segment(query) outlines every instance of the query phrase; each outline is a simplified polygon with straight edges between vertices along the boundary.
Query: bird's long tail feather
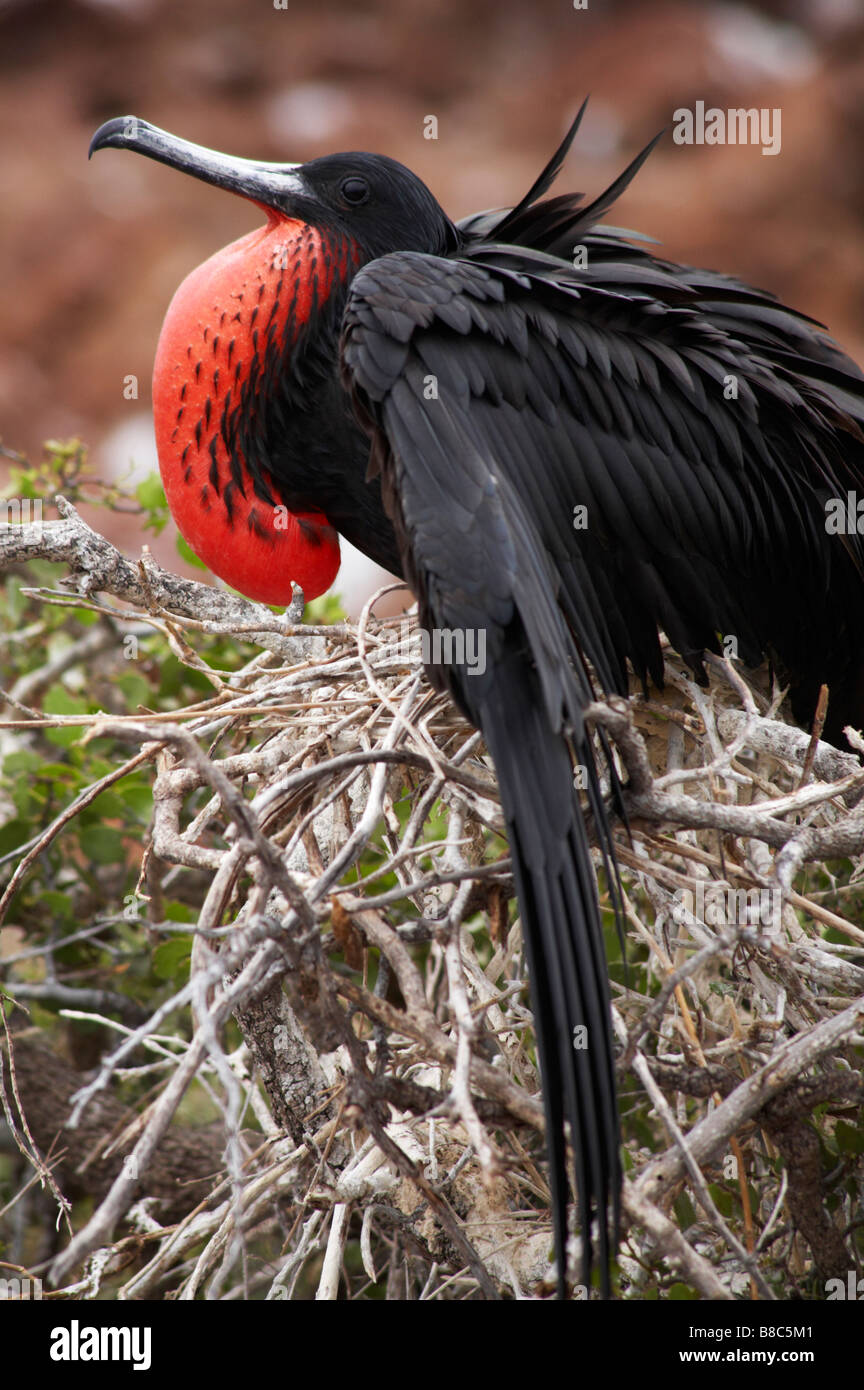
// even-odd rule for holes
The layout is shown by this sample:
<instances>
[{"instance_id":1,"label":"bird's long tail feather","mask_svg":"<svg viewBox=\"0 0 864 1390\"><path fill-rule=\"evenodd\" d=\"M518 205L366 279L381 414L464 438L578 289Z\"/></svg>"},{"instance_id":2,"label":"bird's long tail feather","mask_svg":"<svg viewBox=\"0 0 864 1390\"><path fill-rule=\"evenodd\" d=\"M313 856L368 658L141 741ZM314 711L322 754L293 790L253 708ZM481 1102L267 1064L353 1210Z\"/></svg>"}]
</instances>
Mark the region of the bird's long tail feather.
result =
<instances>
[{"instance_id":1,"label":"bird's long tail feather","mask_svg":"<svg viewBox=\"0 0 864 1390\"><path fill-rule=\"evenodd\" d=\"M515 654L485 692L479 720L497 771L519 899L543 1085L560 1295L565 1289L568 1179L565 1123L568 1127L574 1155L583 1244L582 1278L587 1285L596 1256L604 1297L609 1293L609 1261L617 1231L620 1176L615 1070L612 1050L607 969L596 885L583 814L577 797L567 739L552 728L531 666ZM592 1218L598 1229L596 1252L592 1237Z\"/></svg>"}]
</instances>

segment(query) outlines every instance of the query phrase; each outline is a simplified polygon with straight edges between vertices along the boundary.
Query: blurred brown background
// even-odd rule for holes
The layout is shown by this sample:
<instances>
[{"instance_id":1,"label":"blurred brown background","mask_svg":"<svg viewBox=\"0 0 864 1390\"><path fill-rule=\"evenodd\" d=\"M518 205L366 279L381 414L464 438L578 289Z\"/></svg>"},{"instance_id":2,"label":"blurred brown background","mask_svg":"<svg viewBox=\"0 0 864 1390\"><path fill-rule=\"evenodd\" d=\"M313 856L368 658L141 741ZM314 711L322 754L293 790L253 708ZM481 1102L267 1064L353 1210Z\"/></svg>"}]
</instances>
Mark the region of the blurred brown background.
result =
<instances>
[{"instance_id":1,"label":"blurred brown background","mask_svg":"<svg viewBox=\"0 0 864 1390\"><path fill-rule=\"evenodd\" d=\"M88 165L87 145L98 123L131 112L186 137L239 155L296 161L340 149L370 149L399 158L425 179L452 216L517 200L539 170L586 92L593 94L586 121L559 185L595 195L681 106L782 108L782 152L774 158L751 146L677 146L668 134L610 220L657 237L668 257L734 271L825 322L853 355L864 362L864 4L859 0L784 0L752 6L596 0L579 10L568 0L290 0L283 10L266 0L65 0L0 0L0 255L3 268L0 433L5 445L39 456L44 438L81 435L103 477L154 467L149 424L149 378L162 315L182 276L214 250L256 224L257 209L128 153L102 152ZM135 521L118 522L117 540L133 554L143 538ZM141 383L138 401L123 398L123 378L132 372ZM427 114L438 119L438 140L422 137ZM161 558L178 567L171 540L162 540Z\"/></svg>"}]
</instances>

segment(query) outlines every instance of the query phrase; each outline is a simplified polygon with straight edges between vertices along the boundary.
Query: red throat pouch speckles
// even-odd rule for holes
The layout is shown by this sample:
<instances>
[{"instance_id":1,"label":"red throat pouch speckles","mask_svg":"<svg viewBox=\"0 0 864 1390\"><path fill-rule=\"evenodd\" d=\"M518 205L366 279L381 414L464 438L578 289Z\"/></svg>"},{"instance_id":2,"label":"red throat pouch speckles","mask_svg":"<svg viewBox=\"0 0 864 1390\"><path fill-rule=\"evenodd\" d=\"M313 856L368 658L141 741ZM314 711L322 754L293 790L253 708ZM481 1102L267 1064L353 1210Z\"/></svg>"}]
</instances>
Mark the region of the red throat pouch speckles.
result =
<instances>
[{"instance_id":1,"label":"red throat pouch speckles","mask_svg":"<svg viewBox=\"0 0 864 1390\"><path fill-rule=\"evenodd\" d=\"M231 420L246 385L244 416L256 409L249 390L257 380L268 349L287 350L318 302L327 299L334 276L345 277L347 250L334 257L316 228L273 214L267 225L233 242L196 269L182 283L169 306L158 345L153 378L154 421L161 474L172 516L190 547L214 573L250 598L274 604L290 603L292 579L312 599L331 585L339 568L339 537L321 512L289 512L268 481L273 503L257 495L245 461L232 438Z\"/></svg>"}]
</instances>

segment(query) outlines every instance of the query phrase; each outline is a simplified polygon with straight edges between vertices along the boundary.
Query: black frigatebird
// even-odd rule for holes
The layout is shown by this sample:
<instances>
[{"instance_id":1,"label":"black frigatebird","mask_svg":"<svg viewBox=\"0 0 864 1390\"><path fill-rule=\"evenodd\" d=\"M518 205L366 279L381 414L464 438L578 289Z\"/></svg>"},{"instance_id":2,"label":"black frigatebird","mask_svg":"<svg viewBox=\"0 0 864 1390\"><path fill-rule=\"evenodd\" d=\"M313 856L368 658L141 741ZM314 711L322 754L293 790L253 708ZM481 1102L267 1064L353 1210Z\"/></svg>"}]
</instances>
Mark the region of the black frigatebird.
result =
<instances>
[{"instance_id":1,"label":"black frigatebird","mask_svg":"<svg viewBox=\"0 0 864 1390\"><path fill-rule=\"evenodd\" d=\"M828 737L863 711L864 549L856 530L826 525L826 505L864 488L864 378L813 321L729 276L668 263L600 220L642 164L651 145L592 203L574 194L545 198L578 128L581 111L547 166L517 206L452 222L420 179L393 159L356 151L289 165L232 158L176 138L132 116L107 122L90 147L131 149L257 203L268 223L217 253L185 279L169 307L155 360L153 399L160 465L169 505L183 535L214 572L253 599L287 604L295 580L311 598L331 584L339 564L338 532L413 587L424 628L484 632L486 663L428 667L483 735L497 770L524 932L541 1066L561 1294L566 1277L567 1128L574 1153L586 1283L595 1258L607 1292L621 1181L607 974L594 871L573 767L585 769L587 801L614 882L610 817L582 711L596 690L627 693L627 666L662 686L661 629L702 679L702 653L732 633L745 664L771 657L791 680L795 716L810 719L821 683L830 686ZM603 772L616 784L607 747Z\"/></svg>"}]
</instances>

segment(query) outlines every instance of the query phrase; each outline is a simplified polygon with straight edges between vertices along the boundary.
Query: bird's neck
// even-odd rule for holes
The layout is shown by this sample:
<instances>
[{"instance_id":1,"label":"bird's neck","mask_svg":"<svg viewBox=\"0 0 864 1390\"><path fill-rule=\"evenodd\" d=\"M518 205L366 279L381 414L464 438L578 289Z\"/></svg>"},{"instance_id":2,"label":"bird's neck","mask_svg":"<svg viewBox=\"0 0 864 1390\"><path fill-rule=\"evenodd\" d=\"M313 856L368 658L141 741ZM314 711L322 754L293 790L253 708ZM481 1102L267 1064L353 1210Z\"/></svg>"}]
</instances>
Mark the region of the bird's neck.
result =
<instances>
[{"instance_id":1,"label":"bird's neck","mask_svg":"<svg viewBox=\"0 0 864 1390\"><path fill-rule=\"evenodd\" d=\"M310 598L330 585L338 568L338 540L326 517L313 507L294 507L290 498L297 490L285 475L284 460L274 476L271 456L284 429L281 401L286 380L311 403L322 384L314 379L316 361L332 374L339 307L359 257L352 244L300 222L271 214L267 225L225 247L185 278L168 310L157 350L153 382L154 417L161 475L172 514L190 546L216 574L249 596L273 603L290 602L292 578ZM312 351L321 334L335 338L329 353Z\"/></svg>"}]
</instances>

